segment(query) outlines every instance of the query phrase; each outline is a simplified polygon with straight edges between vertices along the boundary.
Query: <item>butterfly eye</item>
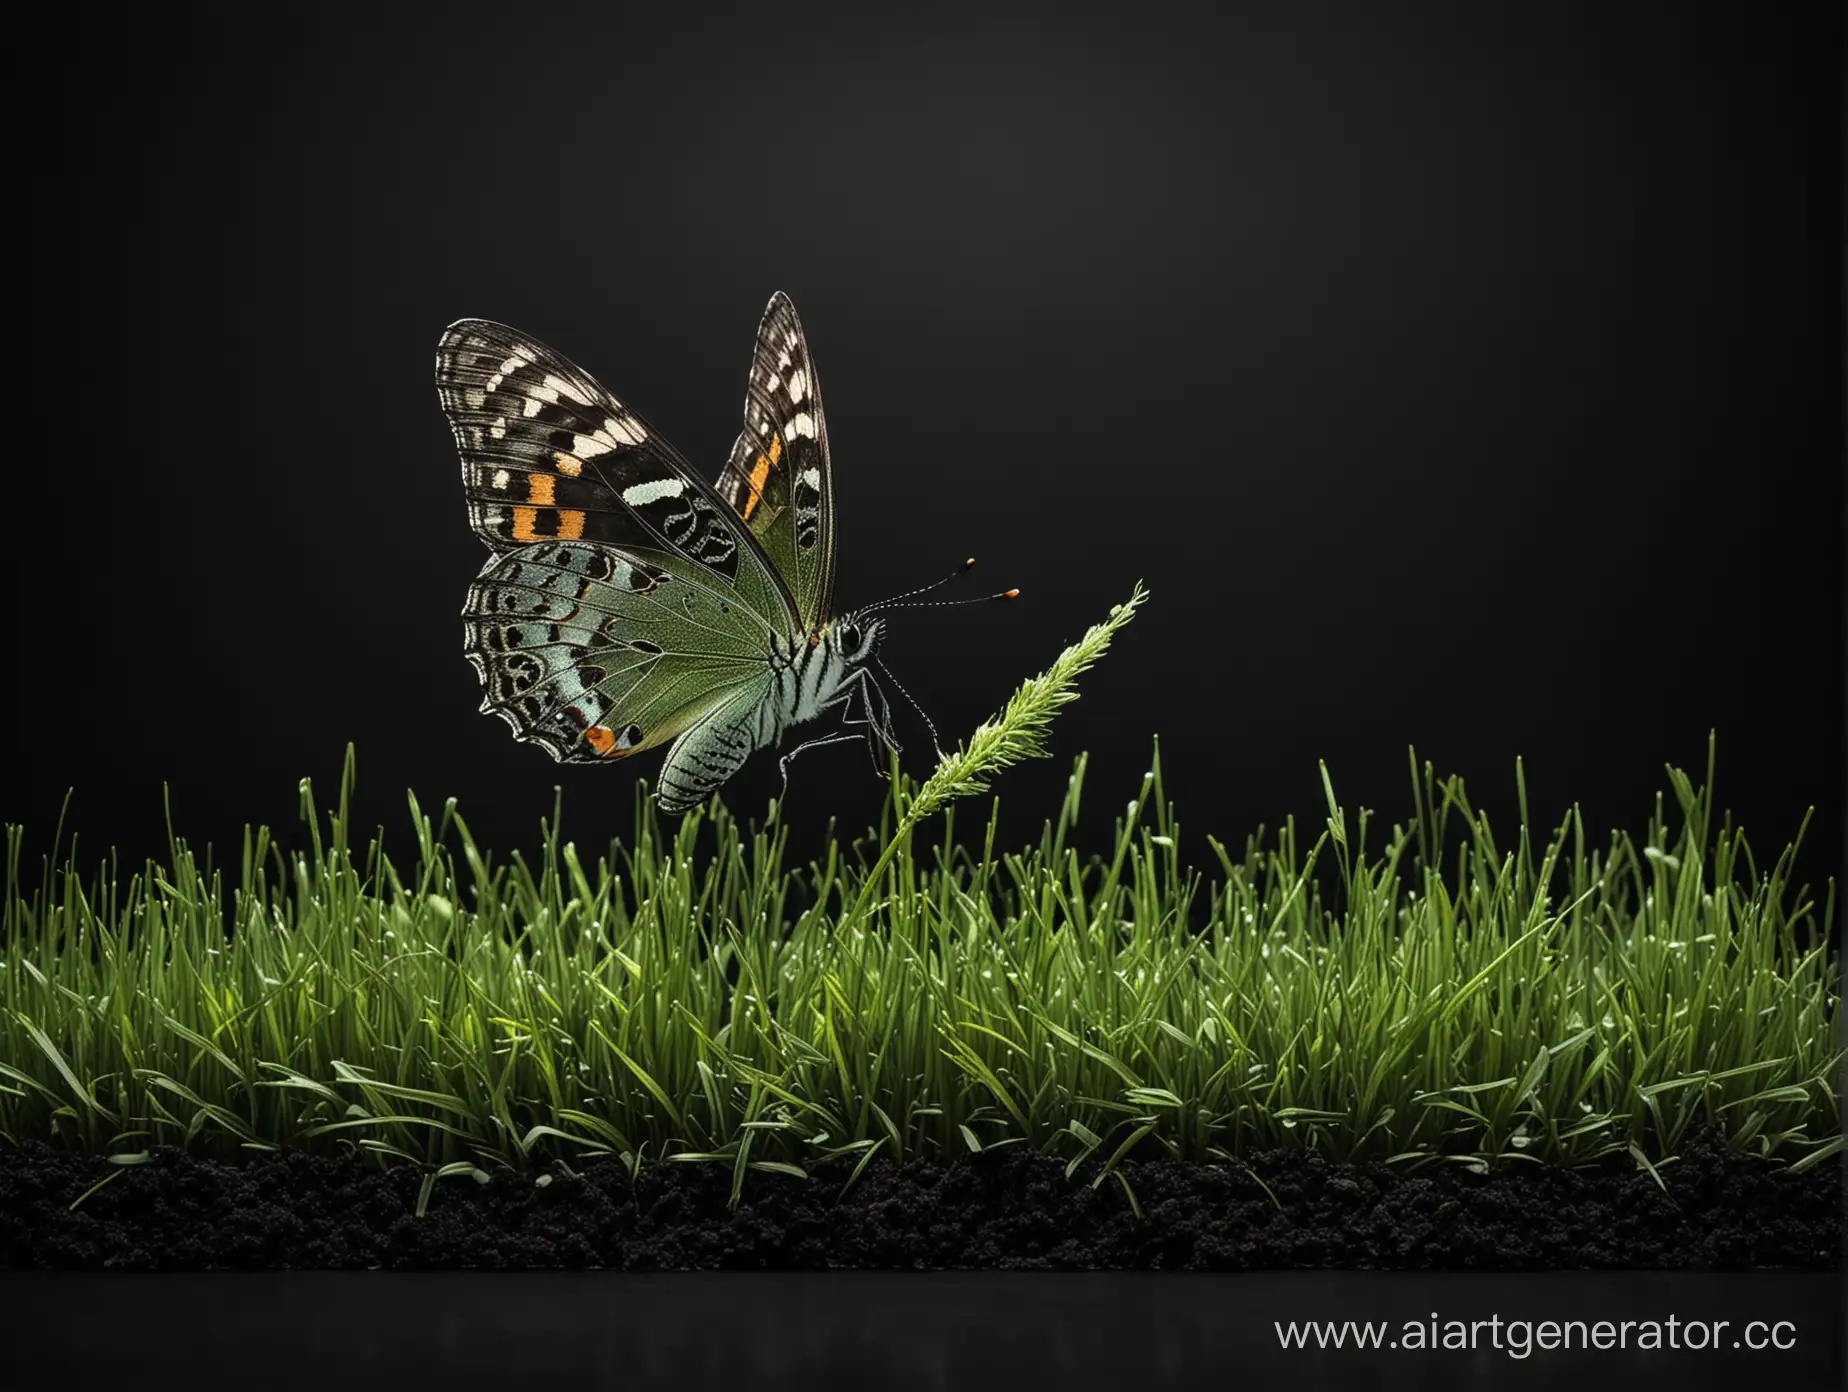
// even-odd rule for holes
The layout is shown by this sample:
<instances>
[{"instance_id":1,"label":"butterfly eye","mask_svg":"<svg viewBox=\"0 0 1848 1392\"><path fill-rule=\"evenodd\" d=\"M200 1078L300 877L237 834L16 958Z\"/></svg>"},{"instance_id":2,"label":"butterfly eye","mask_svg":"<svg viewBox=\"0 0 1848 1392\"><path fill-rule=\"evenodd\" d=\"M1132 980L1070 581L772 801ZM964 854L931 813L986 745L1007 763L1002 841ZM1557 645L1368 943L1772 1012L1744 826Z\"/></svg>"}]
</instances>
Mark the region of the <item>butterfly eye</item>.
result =
<instances>
[{"instance_id":1,"label":"butterfly eye","mask_svg":"<svg viewBox=\"0 0 1848 1392\"><path fill-rule=\"evenodd\" d=\"M862 633L858 625L848 624L842 628L841 634L842 643L847 651L857 651L861 643Z\"/></svg>"}]
</instances>

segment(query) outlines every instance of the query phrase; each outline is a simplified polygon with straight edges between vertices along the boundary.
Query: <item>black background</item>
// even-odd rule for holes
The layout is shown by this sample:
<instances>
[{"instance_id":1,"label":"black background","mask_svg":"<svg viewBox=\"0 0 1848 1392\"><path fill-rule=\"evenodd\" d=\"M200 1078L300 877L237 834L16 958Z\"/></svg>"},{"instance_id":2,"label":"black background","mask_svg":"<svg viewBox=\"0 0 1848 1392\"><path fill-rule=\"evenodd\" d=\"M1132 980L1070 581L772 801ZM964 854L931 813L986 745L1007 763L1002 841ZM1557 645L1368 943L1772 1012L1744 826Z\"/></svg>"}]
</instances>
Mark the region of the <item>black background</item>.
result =
<instances>
[{"instance_id":1,"label":"black background","mask_svg":"<svg viewBox=\"0 0 1848 1392\"><path fill-rule=\"evenodd\" d=\"M1185 828L1237 841L1261 822L1321 814L1320 757L1345 803L1405 815L1409 743L1506 819L1521 754L1535 814L1641 828L1668 761L1695 769L1718 727L1722 799L1771 850L1817 805L1812 877L1831 875L1841 835L1840 24L1834 7L1383 6L1330 3L949 19L808 6L441 9L416 25L385 9L273 8L248 21L165 20L96 30L62 53L64 117L46 116L40 246L81 262L46 336L73 341L74 381L35 361L28 382L59 436L48 476L14 463L16 637L33 634L9 729L4 811L44 850L65 788L87 848L158 849L163 782L182 834L227 845L247 819L294 831L296 779L332 786L348 740L359 748L360 810L406 852L405 786L433 805L453 793L483 843L530 847L557 782L579 842L626 830L636 767L562 769L481 713L457 611L485 551L466 529L453 444L430 382L437 333L463 315L509 321L578 360L713 477L739 425L751 336L770 291L788 290L803 315L828 402L841 528L838 599L863 604L980 557L969 591L1018 584L1021 602L901 616L885 656L949 736L962 735L1142 578L1154 597L1056 727L1056 758L1004 776L1004 840L1027 840L1053 809L1072 754L1089 749L1092 844L1135 789L1156 732ZM806 834L874 819L884 788L847 744L803 757L789 807ZM776 788L775 760L759 756L734 783L732 805L756 814ZM929 742L911 719L910 765L922 773Z\"/></svg>"},{"instance_id":2,"label":"black background","mask_svg":"<svg viewBox=\"0 0 1848 1392\"><path fill-rule=\"evenodd\" d=\"M323 1390L336 1359L342 1386L496 1388L522 1384L650 1391L747 1385L768 1392L851 1386L907 1391L1014 1392L1024 1385L1093 1388L1307 1387L1365 1392L1573 1387L1583 1392L1840 1386L1839 1281L1824 1273L1667 1271L1429 1272L1320 1271L1200 1273L970 1271L778 1273L492 1272L166 1272L151 1278L36 1271L0 1274L0 1292L17 1314L8 1347L16 1366L69 1386L74 1359L96 1384ZM1275 1327L1310 1321L1384 1323L1396 1339L1407 1322L1477 1322L1474 1348L1393 1349L1283 1349ZM1547 1348L1508 1352L1531 1335L1490 1321L1662 1321L1677 1319L1677 1349L1638 1350L1633 1328L1623 1349ZM1728 1322L1719 1345L1692 1352L1682 1331L1690 1320ZM1729 1347L1775 1336L1781 1348Z\"/></svg>"}]
</instances>

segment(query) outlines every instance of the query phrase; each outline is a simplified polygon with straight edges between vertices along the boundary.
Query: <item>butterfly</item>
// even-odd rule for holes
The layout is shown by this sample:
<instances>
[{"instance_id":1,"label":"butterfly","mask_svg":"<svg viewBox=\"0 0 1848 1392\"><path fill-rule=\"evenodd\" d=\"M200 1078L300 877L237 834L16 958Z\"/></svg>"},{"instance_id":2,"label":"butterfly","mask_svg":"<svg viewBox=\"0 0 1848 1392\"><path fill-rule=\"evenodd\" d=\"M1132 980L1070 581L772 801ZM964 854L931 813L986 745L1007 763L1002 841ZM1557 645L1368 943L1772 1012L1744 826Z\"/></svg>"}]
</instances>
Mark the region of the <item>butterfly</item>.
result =
<instances>
[{"instance_id":1,"label":"butterfly","mask_svg":"<svg viewBox=\"0 0 1848 1392\"><path fill-rule=\"evenodd\" d=\"M467 592L464 649L485 690L481 706L560 762L600 764L671 742L654 793L663 811L684 813L725 783L754 751L779 747L788 730L830 713L842 717L839 732L805 741L780 758L786 785L789 761L806 749L864 737L879 769L882 747L898 752L888 703L872 672L885 631L876 606L836 616L831 607L837 541L831 462L823 407L807 342L792 302L780 292L772 297L757 332L740 435L715 486L703 481L662 436L585 372L534 338L494 322L465 318L444 330L437 351L436 386L460 454L469 522L492 554Z\"/></svg>"}]
</instances>

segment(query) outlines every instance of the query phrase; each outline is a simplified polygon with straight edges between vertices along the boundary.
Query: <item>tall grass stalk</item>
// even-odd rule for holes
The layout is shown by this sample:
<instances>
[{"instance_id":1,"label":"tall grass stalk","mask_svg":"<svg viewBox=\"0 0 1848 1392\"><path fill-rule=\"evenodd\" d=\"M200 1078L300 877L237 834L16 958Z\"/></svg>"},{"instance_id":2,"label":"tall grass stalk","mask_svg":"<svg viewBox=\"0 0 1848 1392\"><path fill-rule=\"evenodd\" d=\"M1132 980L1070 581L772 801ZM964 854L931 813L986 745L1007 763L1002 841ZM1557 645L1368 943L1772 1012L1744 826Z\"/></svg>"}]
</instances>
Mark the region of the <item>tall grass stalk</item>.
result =
<instances>
[{"instance_id":1,"label":"tall grass stalk","mask_svg":"<svg viewBox=\"0 0 1848 1392\"><path fill-rule=\"evenodd\" d=\"M897 850L907 845L916 826L956 800L985 793L996 773L1026 759L1045 755L1047 733L1060 708L1077 698L1076 679L1106 653L1114 635L1132 619L1148 595L1139 582L1126 602L1112 608L1106 620L1093 626L1043 673L1022 683L1001 713L977 727L967 742L940 757L937 769L913 792L901 775L894 774L897 826L865 880L848 920L856 923Z\"/></svg>"}]
</instances>

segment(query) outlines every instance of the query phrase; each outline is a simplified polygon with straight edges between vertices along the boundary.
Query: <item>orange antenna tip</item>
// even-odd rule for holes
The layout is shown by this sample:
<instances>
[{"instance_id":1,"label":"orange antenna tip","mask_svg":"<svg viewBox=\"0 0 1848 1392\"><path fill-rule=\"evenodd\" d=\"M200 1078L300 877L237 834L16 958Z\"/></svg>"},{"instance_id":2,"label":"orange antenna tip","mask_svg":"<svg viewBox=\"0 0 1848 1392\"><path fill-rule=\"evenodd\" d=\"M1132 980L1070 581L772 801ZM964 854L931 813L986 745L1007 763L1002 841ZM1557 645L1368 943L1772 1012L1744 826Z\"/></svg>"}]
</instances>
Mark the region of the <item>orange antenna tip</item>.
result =
<instances>
[{"instance_id":1,"label":"orange antenna tip","mask_svg":"<svg viewBox=\"0 0 1848 1392\"><path fill-rule=\"evenodd\" d=\"M1004 599L1011 599L1019 596L1020 591L1017 587L1004 592L1000 597Z\"/></svg>"},{"instance_id":2,"label":"orange antenna tip","mask_svg":"<svg viewBox=\"0 0 1848 1392\"><path fill-rule=\"evenodd\" d=\"M965 561L964 568L965 570L972 567L976 563L974 557L970 557Z\"/></svg>"}]
</instances>

